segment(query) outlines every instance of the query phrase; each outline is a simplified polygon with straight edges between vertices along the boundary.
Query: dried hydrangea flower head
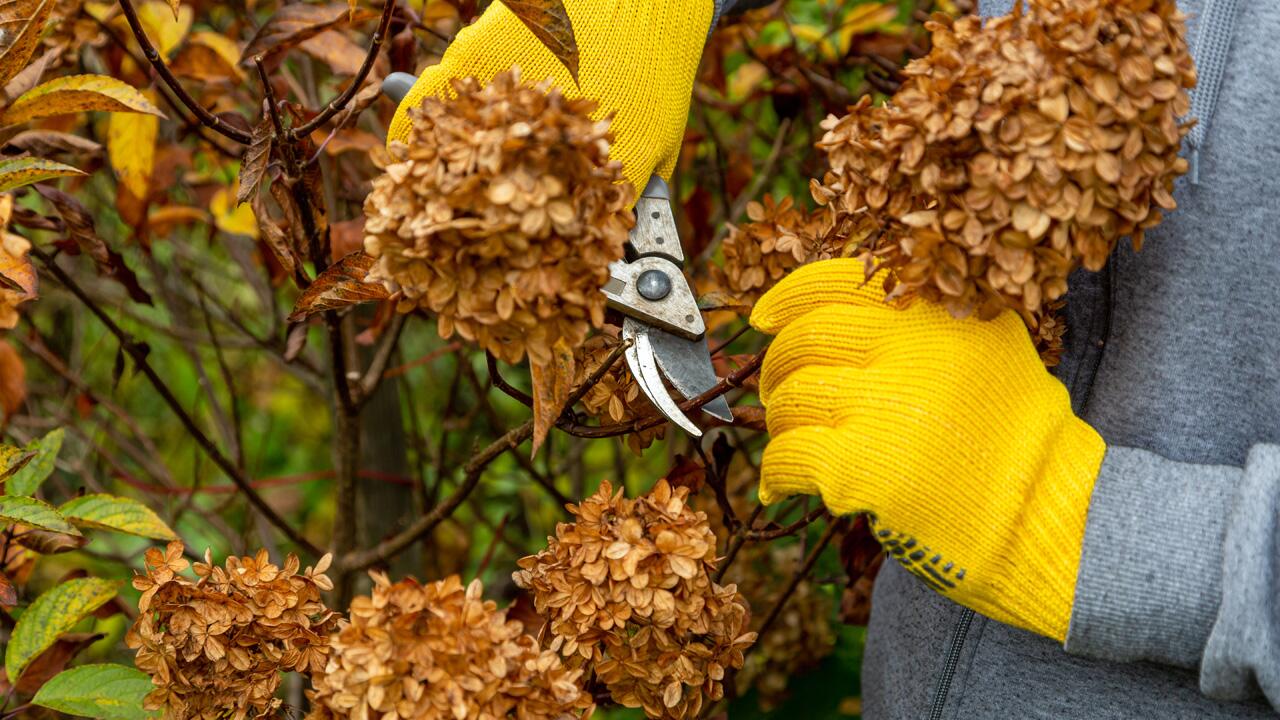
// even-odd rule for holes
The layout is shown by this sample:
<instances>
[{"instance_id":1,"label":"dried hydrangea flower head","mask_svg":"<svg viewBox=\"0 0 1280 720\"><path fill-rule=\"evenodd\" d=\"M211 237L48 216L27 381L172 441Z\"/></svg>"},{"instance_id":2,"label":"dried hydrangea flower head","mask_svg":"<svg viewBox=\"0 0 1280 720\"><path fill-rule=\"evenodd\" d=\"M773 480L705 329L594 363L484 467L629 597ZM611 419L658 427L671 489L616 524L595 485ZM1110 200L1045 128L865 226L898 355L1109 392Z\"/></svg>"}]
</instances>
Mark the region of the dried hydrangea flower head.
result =
<instances>
[{"instance_id":1,"label":"dried hydrangea flower head","mask_svg":"<svg viewBox=\"0 0 1280 720\"><path fill-rule=\"evenodd\" d=\"M716 540L705 513L695 511L687 505L688 488L673 488L663 479L646 495L630 500L605 481L593 496L569 508L576 522L559 524L545 551L520 559L514 582L531 591L537 610L547 618L552 650L558 650L571 665L590 667L620 705L643 708L649 718L696 718L706 704L722 699L726 671L743 667L743 651L755 641L755 633L747 631L749 608L736 586L713 583Z\"/></svg>"},{"instance_id":2,"label":"dried hydrangea flower head","mask_svg":"<svg viewBox=\"0 0 1280 720\"><path fill-rule=\"evenodd\" d=\"M795 207L792 197L785 197L779 203L767 194L762 203L753 201L747 205L748 223L738 226L729 224L728 233L721 244L722 264L711 265L711 285L737 304L751 306L789 272L802 265L841 255L843 246L850 245L849 241L831 242L831 214L825 210L809 211Z\"/></svg>"},{"instance_id":3,"label":"dried hydrangea flower head","mask_svg":"<svg viewBox=\"0 0 1280 720\"><path fill-rule=\"evenodd\" d=\"M536 364L549 364L552 346L563 337L572 348L582 343L590 328L602 325L606 301L600 290L608 278L608 263L623 257L623 246L635 219L629 208L635 191L623 179L621 164L610 160L608 120L592 121L593 100L565 98L557 89L523 84L516 69L483 86L473 78L454 80L452 99L429 98L409 113L413 127L407 143L395 143L374 158L383 171L365 202L365 250L378 261L368 277L402 292L401 311L419 307L437 314L441 336L462 335L507 362L519 362L527 353Z\"/></svg>"},{"instance_id":4,"label":"dried hydrangea flower head","mask_svg":"<svg viewBox=\"0 0 1280 720\"><path fill-rule=\"evenodd\" d=\"M372 594L353 599L349 617L331 639L332 652L323 670L312 674L313 691L308 693L313 705L310 719L350 718L357 720L430 719L477 719L564 720L589 716L594 703L581 686L582 670L566 668L557 653L540 648L536 640L492 601L484 600L479 579L464 588L457 575L425 585L409 578L392 584L386 576L374 571Z\"/></svg>"},{"instance_id":5,"label":"dried hydrangea flower head","mask_svg":"<svg viewBox=\"0 0 1280 720\"><path fill-rule=\"evenodd\" d=\"M886 106L872 107L866 97L844 117L826 119L820 145L829 155L831 170L811 187L815 199L843 216L871 217L879 227L861 244L889 269L885 281L891 297L918 296L943 304L955 316L993 317L1006 307L1017 309L1038 332L1047 306L1065 295L1069 273L1079 266L1099 270L1120 238L1128 236L1140 247L1144 234L1174 208L1173 183L1189 166L1177 153L1190 125L1179 121L1189 110L1188 90L1197 79L1185 39L1184 18L1173 0L1032 0L1009 15L993 19L933 17L931 53L907 66L905 83Z\"/></svg>"},{"instance_id":6,"label":"dried hydrangea flower head","mask_svg":"<svg viewBox=\"0 0 1280 720\"><path fill-rule=\"evenodd\" d=\"M282 567L273 565L263 549L252 557L229 557L223 567L214 566L207 551L204 563L195 564L196 581L180 574L189 567L180 542L171 542L163 552L155 547L146 552L144 573L133 578L133 586L141 592L138 617L126 636L126 644L137 651L135 666L151 675L155 688L143 702L147 710L161 710L165 719L212 718L249 718L273 716L282 702L275 697L282 671L316 671L324 666L329 650L329 634L337 619L321 600L321 593L334 587L324 572L330 561L329 554L301 573L298 558L290 553Z\"/></svg>"}]
</instances>

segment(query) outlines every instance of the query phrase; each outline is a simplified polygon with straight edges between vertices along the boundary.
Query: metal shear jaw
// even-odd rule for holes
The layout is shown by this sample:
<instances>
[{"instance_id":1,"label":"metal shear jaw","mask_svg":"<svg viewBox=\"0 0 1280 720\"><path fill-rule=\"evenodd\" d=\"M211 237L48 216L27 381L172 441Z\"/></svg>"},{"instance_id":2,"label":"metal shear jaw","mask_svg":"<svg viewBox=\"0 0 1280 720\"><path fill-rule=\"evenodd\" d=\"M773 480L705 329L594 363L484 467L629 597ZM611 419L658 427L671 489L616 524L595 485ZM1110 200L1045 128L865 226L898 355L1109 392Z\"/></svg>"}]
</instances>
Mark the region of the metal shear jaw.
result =
<instances>
[{"instance_id":1,"label":"metal shear jaw","mask_svg":"<svg viewBox=\"0 0 1280 720\"><path fill-rule=\"evenodd\" d=\"M681 269L684 259L671 209L667 184L656 174L650 180L635 207L637 221L629 239L628 257L610 265L611 277L603 290L610 306L626 316L622 330L623 339L633 342L624 355L629 368L641 389L665 417L696 438L703 433L682 411L666 388L667 380L686 399L694 398L713 388L718 382L705 341L705 325L692 290ZM707 413L727 422L733 421L731 409L724 397L718 397L701 408Z\"/></svg>"}]
</instances>

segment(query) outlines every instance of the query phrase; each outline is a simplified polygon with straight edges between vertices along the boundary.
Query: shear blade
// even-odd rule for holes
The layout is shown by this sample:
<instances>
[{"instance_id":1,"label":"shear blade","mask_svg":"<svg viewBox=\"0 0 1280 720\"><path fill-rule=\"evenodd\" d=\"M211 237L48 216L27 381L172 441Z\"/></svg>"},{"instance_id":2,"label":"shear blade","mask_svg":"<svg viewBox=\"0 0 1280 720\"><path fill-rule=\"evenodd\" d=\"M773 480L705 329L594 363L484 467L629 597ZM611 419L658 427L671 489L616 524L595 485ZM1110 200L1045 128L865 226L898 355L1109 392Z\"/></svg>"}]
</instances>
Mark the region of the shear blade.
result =
<instances>
[{"instance_id":1,"label":"shear blade","mask_svg":"<svg viewBox=\"0 0 1280 720\"><path fill-rule=\"evenodd\" d=\"M715 373L705 339L690 340L656 329L651 329L649 334L655 357L664 375L685 398L695 398L715 387L719 381ZM719 396L701 407L703 411L725 422L733 422L731 410L724 396Z\"/></svg>"},{"instance_id":2,"label":"shear blade","mask_svg":"<svg viewBox=\"0 0 1280 720\"><path fill-rule=\"evenodd\" d=\"M633 376L646 396L650 399L664 416L694 437L701 437L702 432L681 410L666 390L661 373L657 365L650 337L652 329L628 317L624 322L622 334L623 338L633 340L632 345L626 349L624 356Z\"/></svg>"}]
</instances>

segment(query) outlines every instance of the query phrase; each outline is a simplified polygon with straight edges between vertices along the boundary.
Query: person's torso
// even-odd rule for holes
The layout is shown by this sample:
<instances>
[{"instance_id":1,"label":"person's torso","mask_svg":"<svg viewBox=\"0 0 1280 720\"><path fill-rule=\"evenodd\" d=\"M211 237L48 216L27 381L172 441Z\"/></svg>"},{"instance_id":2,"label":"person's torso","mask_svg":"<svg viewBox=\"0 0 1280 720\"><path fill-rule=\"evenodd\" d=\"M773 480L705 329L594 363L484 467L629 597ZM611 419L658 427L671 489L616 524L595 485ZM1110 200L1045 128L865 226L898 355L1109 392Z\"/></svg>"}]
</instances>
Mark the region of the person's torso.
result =
<instances>
[{"instance_id":1,"label":"person's torso","mask_svg":"<svg viewBox=\"0 0 1280 720\"><path fill-rule=\"evenodd\" d=\"M1150 233L1140 253L1123 244L1102 274L1076 273L1069 293L1067 354L1056 374L1071 390L1076 411L1112 445L1142 448L1179 462L1242 465L1251 445L1280 441L1280 179L1280 6L1270 0L1242 0L1218 100L1200 155L1200 185L1181 179L1174 195L1180 208ZM863 675L865 717L871 720L981 718L1274 718L1276 712L1264 704L1222 704L1199 695L1197 673L1146 664L1113 664L1067 655L1058 643L978 616L938 596L891 562L877 580ZM1188 38L1194 53L1202 0L1184 0L1179 4L1189 16ZM1011 0L982 0L981 11L988 16L1009 12Z\"/></svg>"}]
</instances>

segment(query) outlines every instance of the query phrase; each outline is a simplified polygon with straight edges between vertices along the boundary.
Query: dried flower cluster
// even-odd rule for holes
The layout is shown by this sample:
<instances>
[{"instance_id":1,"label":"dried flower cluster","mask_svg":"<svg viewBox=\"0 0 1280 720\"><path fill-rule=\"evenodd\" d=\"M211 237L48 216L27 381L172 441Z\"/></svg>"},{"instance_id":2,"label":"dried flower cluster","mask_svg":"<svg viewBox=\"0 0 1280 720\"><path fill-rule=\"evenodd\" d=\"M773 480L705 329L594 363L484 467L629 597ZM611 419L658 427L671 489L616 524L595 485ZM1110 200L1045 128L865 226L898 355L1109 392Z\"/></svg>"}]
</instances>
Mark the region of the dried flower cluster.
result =
<instances>
[{"instance_id":1,"label":"dried flower cluster","mask_svg":"<svg viewBox=\"0 0 1280 720\"><path fill-rule=\"evenodd\" d=\"M329 650L329 635L337 620L321 600L320 593L334 587L324 572L331 558L327 555L314 567L299 573L299 560L290 553L282 567L271 564L264 549L252 557L228 557L224 567L215 566L206 551L205 562L194 564L195 582L180 574L188 567L181 542L172 542L163 552L155 548L146 551L145 573L134 577L133 586L141 592L138 618L126 636L126 644L137 651L135 666L151 675L155 688L145 700L147 710L162 710L166 720L194 718L241 718L273 716L282 702L275 697L282 670L317 671L324 667Z\"/></svg>"},{"instance_id":2,"label":"dried flower cluster","mask_svg":"<svg viewBox=\"0 0 1280 720\"><path fill-rule=\"evenodd\" d=\"M830 242L830 213L821 209L811 212L795 207L791 196L777 203L767 194L762 202L750 202L746 208L750 222L740 226L728 225L729 232L722 242L723 264L711 266L711 280L714 288L723 293L735 304L751 306L788 273L799 266L839 255L847 240L837 243Z\"/></svg>"},{"instance_id":3,"label":"dried flower cluster","mask_svg":"<svg viewBox=\"0 0 1280 720\"><path fill-rule=\"evenodd\" d=\"M17 307L35 296L36 274L28 258L30 243L25 238L7 231L12 214L14 200L11 193L0 194L0 329L10 329L16 326L18 319Z\"/></svg>"},{"instance_id":4,"label":"dried flower cluster","mask_svg":"<svg viewBox=\"0 0 1280 720\"><path fill-rule=\"evenodd\" d=\"M1177 152L1189 126L1178 121L1189 109L1187 90L1195 84L1195 70L1186 45L1184 19L1173 0L1031 0L1025 11L1019 4L1011 15L988 20L934 16L932 52L906 67L906 82L887 105L873 108L866 97L844 117L827 119L820 145L828 154L832 170L811 188L815 198L852 224L870 224L872 231L861 244L889 269L885 282L891 297L918 295L944 304L953 315L992 318L1007 306L1018 310L1039 333L1046 307L1066 293L1068 274L1078 266L1099 270L1120 238L1130 236L1139 247L1144 234L1174 208L1173 181L1189 167Z\"/></svg>"},{"instance_id":5,"label":"dried flower cluster","mask_svg":"<svg viewBox=\"0 0 1280 720\"><path fill-rule=\"evenodd\" d=\"M645 496L630 500L605 481L595 494L570 509L577 522L560 524L545 551L522 559L514 582L531 591L538 611L547 617L552 649L558 650L572 665L590 667L620 705L643 708L649 718L697 718L705 704L723 698L725 672L743 666L743 651L755 641L755 633L748 632L749 608L736 586L713 583L716 540L705 513L693 511L687 504L688 488L673 488L663 479Z\"/></svg>"},{"instance_id":6,"label":"dried flower cluster","mask_svg":"<svg viewBox=\"0 0 1280 720\"><path fill-rule=\"evenodd\" d=\"M395 143L375 160L383 170L366 201L365 250L378 261L368 278L401 290L403 312L418 306L438 314L441 336L462 335L507 362L518 362L527 353L536 364L549 365L553 345L562 338L572 347L583 343L590 328L604 323L605 298L599 291L608 279L608 264L620 258L634 217L628 207L634 190L622 180L622 165L609 159L608 121L591 121L594 101L566 98L557 90L521 84L517 69L482 87L473 77L454 81L452 100L429 98L409 113L413 125L408 144Z\"/></svg>"},{"instance_id":7,"label":"dried flower cluster","mask_svg":"<svg viewBox=\"0 0 1280 720\"><path fill-rule=\"evenodd\" d=\"M615 424L630 422L640 418L656 414L657 410L643 393L624 362L616 362L598 382L590 387L581 401L585 411L603 423ZM591 337L581 346L575 350L575 376L572 386L581 386L616 347L620 341L614 334L599 334ZM654 427L626 434L626 443L638 455L655 441L665 435L666 422Z\"/></svg>"},{"instance_id":8,"label":"dried flower cluster","mask_svg":"<svg viewBox=\"0 0 1280 720\"><path fill-rule=\"evenodd\" d=\"M555 720L584 717L593 706L590 695L582 689L582 670L566 668L557 653L540 648L534 637L525 634L522 624L483 598L479 579L464 588L457 575L423 585L410 578L392 584L385 575L374 572L372 594L353 599L349 619L331 639L332 651L326 668L312 675L312 719L349 718L363 720L406 718L495 720L508 717L523 720Z\"/></svg>"}]
</instances>

